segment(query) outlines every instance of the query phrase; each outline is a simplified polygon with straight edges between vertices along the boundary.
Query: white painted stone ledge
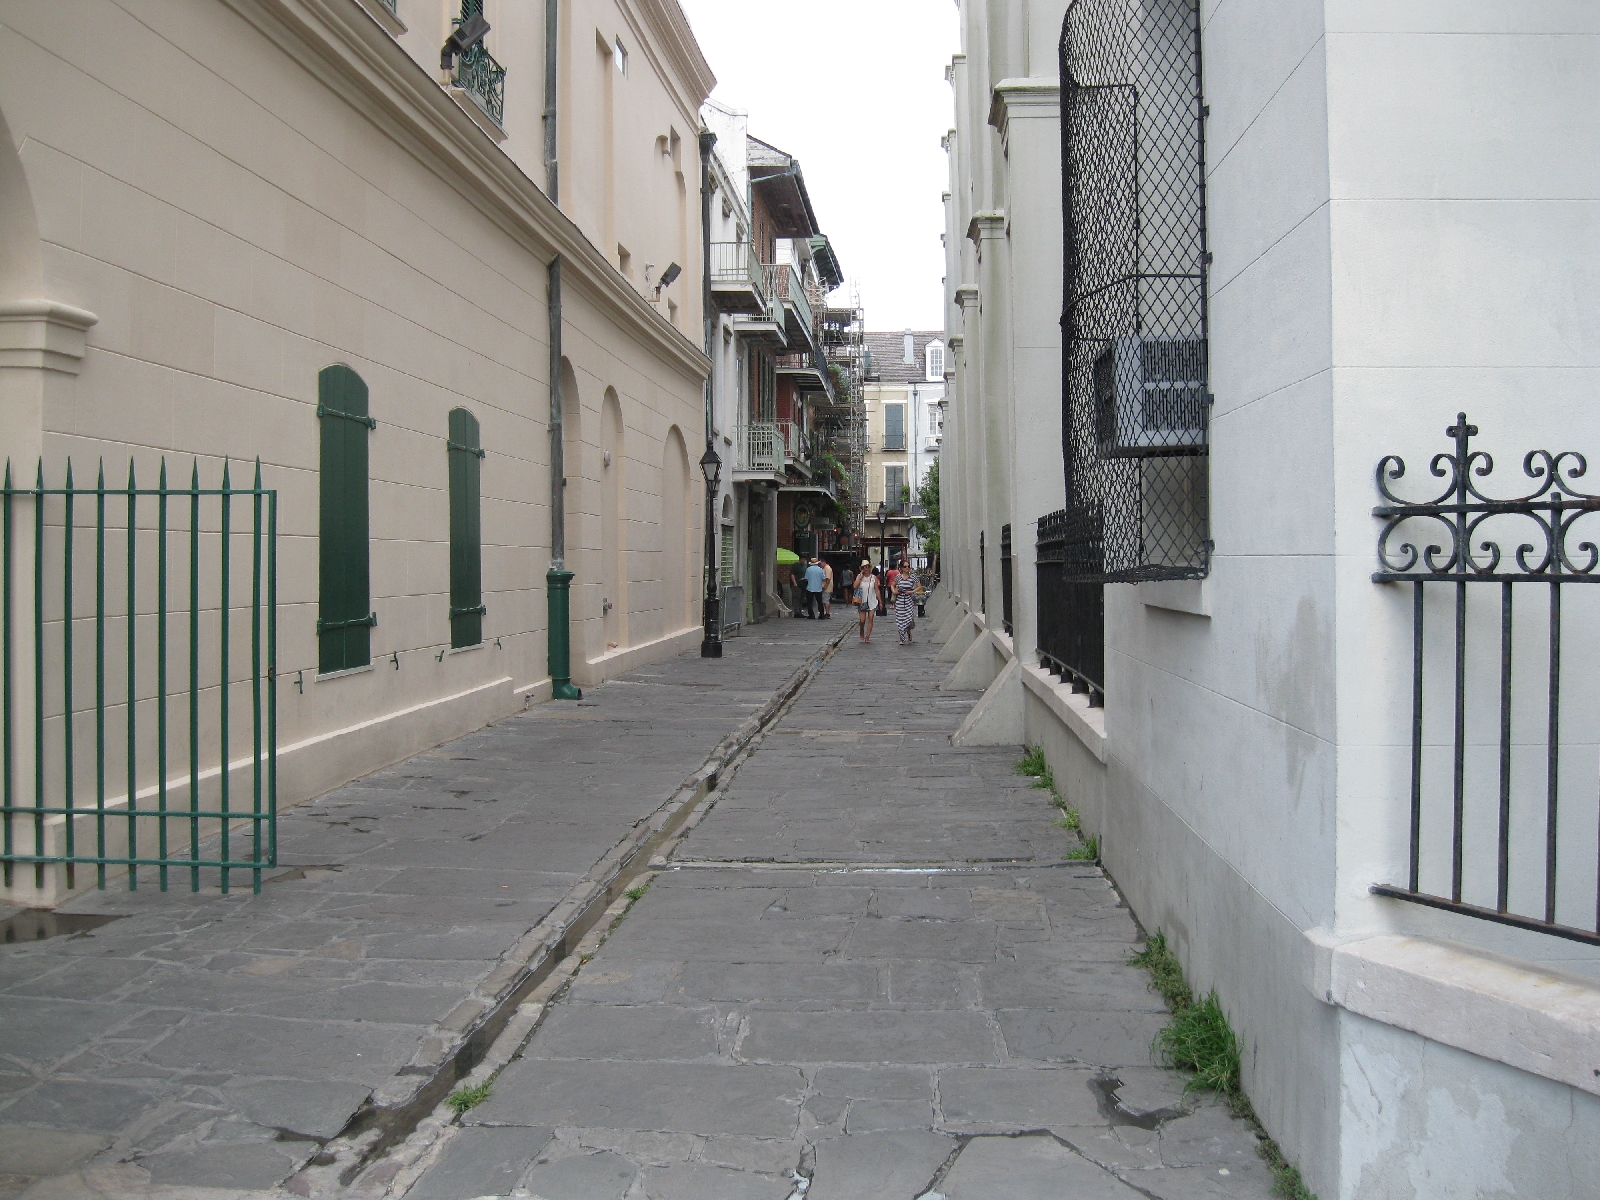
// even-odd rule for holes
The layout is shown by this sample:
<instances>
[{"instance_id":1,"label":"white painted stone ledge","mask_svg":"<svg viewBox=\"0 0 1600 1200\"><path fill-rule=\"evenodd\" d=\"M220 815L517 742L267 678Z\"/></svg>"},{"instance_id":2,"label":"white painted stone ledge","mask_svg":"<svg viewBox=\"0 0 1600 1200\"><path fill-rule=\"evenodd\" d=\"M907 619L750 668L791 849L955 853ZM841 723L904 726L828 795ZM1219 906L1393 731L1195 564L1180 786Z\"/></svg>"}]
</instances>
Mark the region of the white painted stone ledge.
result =
<instances>
[{"instance_id":1,"label":"white painted stone ledge","mask_svg":"<svg viewBox=\"0 0 1600 1200\"><path fill-rule=\"evenodd\" d=\"M1036 664L1026 664L1023 668L1023 681L1028 690L1041 699L1066 727L1073 732L1102 764L1107 761L1104 709L1090 706L1087 695L1073 692L1069 686L1061 682Z\"/></svg>"},{"instance_id":2,"label":"white painted stone ledge","mask_svg":"<svg viewBox=\"0 0 1600 1200\"><path fill-rule=\"evenodd\" d=\"M1595 1095L1600 1095L1600 981L1546 969L1452 942L1387 933L1339 943L1320 927L1305 934L1313 949L1311 989L1320 1000L1368 1018Z\"/></svg>"}]
</instances>

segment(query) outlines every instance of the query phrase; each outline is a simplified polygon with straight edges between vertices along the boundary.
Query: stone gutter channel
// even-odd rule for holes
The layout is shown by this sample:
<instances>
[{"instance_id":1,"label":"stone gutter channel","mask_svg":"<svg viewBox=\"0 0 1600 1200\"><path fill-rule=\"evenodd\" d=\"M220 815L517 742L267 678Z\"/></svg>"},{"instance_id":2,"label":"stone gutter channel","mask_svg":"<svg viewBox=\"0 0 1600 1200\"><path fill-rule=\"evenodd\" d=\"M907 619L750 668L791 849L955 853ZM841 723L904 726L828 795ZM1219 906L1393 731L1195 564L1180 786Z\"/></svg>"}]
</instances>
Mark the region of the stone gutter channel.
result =
<instances>
[{"instance_id":1,"label":"stone gutter channel","mask_svg":"<svg viewBox=\"0 0 1600 1200\"><path fill-rule=\"evenodd\" d=\"M721 740L704 761L651 816L637 823L542 920L502 954L500 964L424 1038L412 1061L368 1100L306 1166L282 1185L290 1194L321 1199L339 1196L384 1197L398 1176L405 1187L416 1178L452 1114L442 1101L459 1083L475 1084L493 1077L535 1031L546 1008L632 903L624 894L643 876L660 866L711 807L703 803L747 756L756 740L785 713L843 641L848 625L797 668L759 711Z\"/></svg>"}]
</instances>

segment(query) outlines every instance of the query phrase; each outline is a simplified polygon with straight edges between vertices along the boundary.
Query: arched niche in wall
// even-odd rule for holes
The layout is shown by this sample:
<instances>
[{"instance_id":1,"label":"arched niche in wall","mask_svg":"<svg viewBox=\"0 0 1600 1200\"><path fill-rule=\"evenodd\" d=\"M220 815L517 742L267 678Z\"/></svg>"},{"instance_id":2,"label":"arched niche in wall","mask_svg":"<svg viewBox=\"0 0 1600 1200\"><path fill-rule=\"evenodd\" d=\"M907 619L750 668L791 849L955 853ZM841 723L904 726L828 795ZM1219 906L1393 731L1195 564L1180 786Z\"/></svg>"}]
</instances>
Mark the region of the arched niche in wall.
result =
<instances>
[{"instance_id":1,"label":"arched niche in wall","mask_svg":"<svg viewBox=\"0 0 1600 1200\"><path fill-rule=\"evenodd\" d=\"M32 197L23 164L3 113L0 111L0 309L11 307L19 302L38 299L43 295L38 227Z\"/></svg>"},{"instance_id":2,"label":"arched niche in wall","mask_svg":"<svg viewBox=\"0 0 1600 1200\"><path fill-rule=\"evenodd\" d=\"M628 627L628 594L624 529L626 492L625 465L625 429L618 396L614 388L608 387L604 394L601 417L600 537L601 561L600 582L605 604L611 605L605 612L603 624L607 650L627 645Z\"/></svg>"},{"instance_id":3,"label":"arched niche in wall","mask_svg":"<svg viewBox=\"0 0 1600 1200\"><path fill-rule=\"evenodd\" d=\"M582 516L585 511L581 396L575 372L569 359L564 356L561 360L561 385L563 430L562 445L566 483L564 500L566 517L565 530L568 570L579 570L576 557L582 545ZM580 574L577 582L580 586L584 581Z\"/></svg>"},{"instance_id":4,"label":"arched niche in wall","mask_svg":"<svg viewBox=\"0 0 1600 1200\"><path fill-rule=\"evenodd\" d=\"M688 458L682 433L675 425L668 430L663 451L661 482L661 528L662 634L668 634L689 626L689 579L690 545L693 534L688 492L689 482Z\"/></svg>"}]
</instances>

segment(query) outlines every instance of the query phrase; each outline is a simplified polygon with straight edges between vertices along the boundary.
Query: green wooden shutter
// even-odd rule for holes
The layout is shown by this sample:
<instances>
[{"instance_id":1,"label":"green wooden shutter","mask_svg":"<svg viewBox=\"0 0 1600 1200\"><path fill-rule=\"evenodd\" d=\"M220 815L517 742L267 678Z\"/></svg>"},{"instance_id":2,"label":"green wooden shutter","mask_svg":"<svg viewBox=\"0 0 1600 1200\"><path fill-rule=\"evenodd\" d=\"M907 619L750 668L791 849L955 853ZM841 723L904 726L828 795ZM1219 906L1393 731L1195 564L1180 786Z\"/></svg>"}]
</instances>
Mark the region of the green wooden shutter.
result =
<instances>
[{"instance_id":1,"label":"green wooden shutter","mask_svg":"<svg viewBox=\"0 0 1600 1200\"><path fill-rule=\"evenodd\" d=\"M480 472L484 452L480 447L479 423L468 410L458 408L449 412L448 439L450 503L450 606L449 613L452 648L481 644L483 617L486 611L482 601L481 578Z\"/></svg>"},{"instance_id":2,"label":"green wooden shutter","mask_svg":"<svg viewBox=\"0 0 1600 1200\"><path fill-rule=\"evenodd\" d=\"M733 586L735 581L734 565L735 551L735 527L729 523L721 526L721 549L720 570L721 586L726 587Z\"/></svg>"},{"instance_id":3,"label":"green wooden shutter","mask_svg":"<svg viewBox=\"0 0 1600 1200\"><path fill-rule=\"evenodd\" d=\"M377 620L370 607L368 464L368 436L375 423L368 415L368 387L354 371L342 364L324 368L319 374L320 468L319 523L319 609L317 626L319 671L323 673L367 665L370 661L370 630Z\"/></svg>"},{"instance_id":4,"label":"green wooden shutter","mask_svg":"<svg viewBox=\"0 0 1600 1200\"><path fill-rule=\"evenodd\" d=\"M885 418L885 435L884 448L888 450L905 450L905 409L903 404L886 404L884 408ZM892 497L891 503L899 498Z\"/></svg>"}]
</instances>

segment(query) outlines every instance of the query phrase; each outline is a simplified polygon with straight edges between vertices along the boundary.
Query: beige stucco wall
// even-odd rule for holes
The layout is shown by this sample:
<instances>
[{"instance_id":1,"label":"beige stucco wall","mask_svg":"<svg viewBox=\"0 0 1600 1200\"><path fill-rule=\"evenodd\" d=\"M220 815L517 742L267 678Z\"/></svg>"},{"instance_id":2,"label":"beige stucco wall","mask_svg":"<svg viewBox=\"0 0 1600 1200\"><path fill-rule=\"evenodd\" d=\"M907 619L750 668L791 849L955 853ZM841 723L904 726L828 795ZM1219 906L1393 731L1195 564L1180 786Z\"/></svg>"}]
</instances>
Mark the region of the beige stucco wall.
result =
<instances>
[{"instance_id":1,"label":"beige stucco wall","mask_svg":"<svg viewBox=\"0 0 1600 1200\"><path fill-rule=\"evenodd\" d=\"M103 457L110 480L124 482L130 457L148 487L164 456L177 483L198 459L203 486L216 486L226 457L240 485L259 456L266 487L278 489L280 805L295 802L547 695L544 574L549 562L547 262L559 252L565 261L563 348L577 386L568 445L568 566L574 570L574 677L587 684L696 640L704 358L699 349L698 185L692 117L711 81L692 43L663 48L651 39L688 33L674 3L571 5L572 39L600 28L633 40L615 149L616 211L596 210L592 166L574 153L562 214L542 196L540 29L525 18L537 5L489 4L492 52L507 68L507 137L497 140L441 86L437 59L445 6L402 0L400 40L355 0L81 0L66 6L0 6L0 241L0 306L43 299L94 315L80 352L44 368L0 330L0 437L22 477L42 450L47 475L58 481L70 455L81 485ZM353 367L370 387L372 669L316 679L318 370L336 361ZM450 654L446 413L466 407L481 422L484 645ZM604 228L634 248L635 263L681 261L676 326L615 270L615 248L594 240ZM600 621L602 545L625 564L620 645L609 648ZM563 126L566 146L589 145L592 98L575 77ZM152 692L140 669L140 787L154 780ZM61 753L61 700L47 661L48 760ZM601 412L609 393L621 418L620 452L604 465ZM215 707L218 674L210 642L202 647L202 708ZM678 133L690 200L680 221L671 133ZM601 521L603 485L620 489L621 520ZM16 327L71 339L70 321ZM153 662L153 626L140 625L141 664ZM201 756L217 763L215 730L206 723ZM18 699L32 698L27 662L19 660ZM173 649L172 675L187 681L187 651ZM229 746L232 758L248 753L248 721ZM109 736L122 737L124 710L109 706ZM93 765L79 736L79 779L93 779ZM126 694L113 651L107 691ZM20 750L12 766L24 787L31 769Z\"/></svg>"}]
</instances>

